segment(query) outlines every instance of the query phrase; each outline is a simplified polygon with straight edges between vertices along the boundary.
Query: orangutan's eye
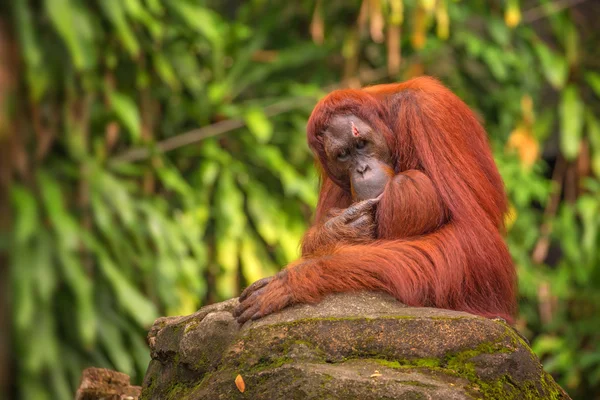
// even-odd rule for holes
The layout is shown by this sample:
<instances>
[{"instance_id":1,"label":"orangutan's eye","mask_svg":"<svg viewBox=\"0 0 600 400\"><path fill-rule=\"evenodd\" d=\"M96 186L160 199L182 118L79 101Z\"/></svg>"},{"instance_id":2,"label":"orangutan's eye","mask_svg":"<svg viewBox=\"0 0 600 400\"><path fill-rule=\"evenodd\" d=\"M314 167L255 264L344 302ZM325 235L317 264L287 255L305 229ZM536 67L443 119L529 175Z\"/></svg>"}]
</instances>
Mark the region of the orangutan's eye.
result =
<instances>
[{"instance_id":1,"label":"orangutan's eye","mask_svg":"<svg viewBox=\"0 0 600 400\"><path fill-rule=\"evenodd\" d=\"M362 140L359 140L356 144L356 148L359 149L363 149L366 145L366 141L361 139Z\"/></svg>"},{"instance_id":2,"label":"orangutan's eye","mask_svg":"<svg viewBox=\"0 0 600 400\"><path fill-rule=\"evenodd\" d=\"M340 152L337 157L339 161L345 161L349 156L349 151L346 149Z\"/></svg>"}]
</instances>

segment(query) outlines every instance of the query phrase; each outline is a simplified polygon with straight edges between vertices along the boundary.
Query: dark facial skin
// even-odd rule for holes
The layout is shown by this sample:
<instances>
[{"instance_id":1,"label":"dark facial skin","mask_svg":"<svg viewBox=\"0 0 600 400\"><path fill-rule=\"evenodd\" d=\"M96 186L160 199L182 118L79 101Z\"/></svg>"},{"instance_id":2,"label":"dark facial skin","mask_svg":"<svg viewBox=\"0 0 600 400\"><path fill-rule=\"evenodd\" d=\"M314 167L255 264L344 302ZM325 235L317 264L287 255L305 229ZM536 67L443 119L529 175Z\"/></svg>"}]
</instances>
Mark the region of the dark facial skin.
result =
<instances>
[{"instance_id":1,"label":"dark facial skin","mask_svg":"<svg viewBox=\"0 0 600 400\"><path fill-rule=\"evenodd\" d=\"M376 198L382 193L388 181L393 175L390 151L383 135L373 129L364 121L353 115L338 115L333 117L327 129L323 134L324 147L327 158L327 165L331 174L340 181L350 183L353 199L357 201Z\"/></svg>"}]
</instances>

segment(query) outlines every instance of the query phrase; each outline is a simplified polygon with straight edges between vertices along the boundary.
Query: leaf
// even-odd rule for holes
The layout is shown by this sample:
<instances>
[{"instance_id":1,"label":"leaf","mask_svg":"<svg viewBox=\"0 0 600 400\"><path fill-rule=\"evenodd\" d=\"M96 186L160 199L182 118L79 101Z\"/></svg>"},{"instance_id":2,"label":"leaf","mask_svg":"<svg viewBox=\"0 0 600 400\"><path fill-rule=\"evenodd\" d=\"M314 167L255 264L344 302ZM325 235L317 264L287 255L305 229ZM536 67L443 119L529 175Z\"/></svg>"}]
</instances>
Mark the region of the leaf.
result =
<instances>
[{"instance_id":1,"label":"leaf","mask_svg":"<svg viewBox=\"0 0 600 400\"><path fill-rule=\"evenodd\" d=\"M507 8L505 12L505 22L508 27L513 28L519 24L521 20L521 11L517 0L508 0L508 4Z\"/></svg>"},{"instance_id":2,"label":"leaf","mask_svg":"<svg viewBox=\"0 0 600 400\"><path fill-rule=\"evenodd\" d=\"M509 207L507 211L504 216L504 224L508 233L511 230L515 223L518 217L518 213L516 208L511 204L509 204Z\"/></svg>"},{"instance_id":3,"label":"leaf","mask_svg":"<svg viewBox=\"0 0 600 400\"><path fill-rule=\"evenodd\" d=\"M585 74L585 79L594 92L599 98L600 96L600 73L590 71Z\"/></svg>"},{"instance_id":4,"label":"leaf","mask_svg":"<svg viewBox=\"0 0 600 400\"><path fill-rule=\"evenodd\" d=\"M438 37L443 40L447 40L449 36L449 29L450 19L448 13L446 0L438 1L435 12L437 25L436 28L436 32Z\"/></svg>"},{"instance_id":5,"label":"leaf","mask_svg":"<svg viewBox=\"0 0 600 400\"><path fill-rule=\"evenodd\" d=\"M506 59L503 53L499 48L489 46L484 48L482 52L482 57L488 66L491 72L495 78L499 81L505 81L508 76L508 69L506 63Z\"/></svg>"},{"instance_id":6,"label":"leaf","mask_svg":"<svg viewBox=\"0 0 600 400\"><path fill-rule=\"evenodd\" d=\"M262 278L273 274L278 271L273 267L271 262L263 248L262 243L259 243L253 234L248 233L242 237L240 249L240 258L242 266L242 273L247 282L254 282Z\"/></svg>"},{"instance_id":7,"label":"leaf","mask_svg":"<svg viewBox=\"0 0 600 400\"><path fill-rule=\"evenodd\" d=\"M127 325L121 329L129 336L129 341L128 352L133 358L136 364L138 371L145 371L148 367L148 365L151 359L147 344L144 336L140 336L137 332L138 332L137 327L135 327L131 324Z\"/></svg>"},{"instance_id":8,"label":"leaf","mask_svg":"<svg viewBox=\"0 0 600 400\"><path fill-rule=\"evenodd\" d=\"M578 62L580 53L580 41L579 34L576 27L573 23L568 23L561 34L563 36L563 40L565 48L566 57L570 66L576 66Z\"/></svg>"},{"instance_id":9,"label":"leaf","mask_svg":"<svg viewBox=\"0 0 600 400\"><path fill-rule=\"evenodd\" d=\"M246 186L248 212L258 232L262 238L267 244L272 246L276 245L279 239L279 232L281 217L277 200L272 199L266 189L262 185L256 184ZM269 207L265 206L269 203Z\"/></svg>"},{"instance_id":10,"label":"leaf","mask_svg":"<svg viewBox=\"0 0 600 400\"><path fill-rule=\"evenodd\" d=\"M62 247L57 249L58 260L65 279L68 283L68 285L75 295L76 305L76 312L78 327L78 331L82 342L86 347L92 345L96 338L97 328L96 330L97 322L94 307L92 284L90 278L85 274L83 266L78 259L75 254Z\"/></svg>"},{"instance_id":11,"label":"leaf","mask_svg":"<svg viewBox=\"0 0 600 400\"><path fill-rule=\"evenodd\" d=\"M546 334L539 337L533 344L533 349L536 354L540 357L546 354L555 352L559 349L564 346L564 340L560 338Z\"/></svg>"},{"instance_id":12,"label":"leaf","mask_svg":"<svg viewBox=\"0 0 600 400\"><path fill-rule=\"evenodd\" d=\"M12 271L11 285L13 294L12 295L14 301L13 310L13 317L15 329L18 334L27 333L32 326L35 318L36 305L35 298L32 294L34 291L34 280L32 268L33 262L29 247L18 245L13 248L12 263L11 267Z\"/></svg>"},{"instance_id":13,"label":"leaf","mask_svg":"<svg viewBox=\"0 0 600 400\"><path fill-rule=\"evenodd\" d=\"M316 189L311 181L299 175L292 165L289 164L277 146L264 146L256 147L250 156L260 164L266 166L272 173L277 175L282 183L286 195L297 196L308 205L315 205L317 200Z\"/></svg>"},{"instance_id":14,"label":"leaf","mask_svg":"<svg viewBox=\"0 0 600 400\"><path fill-rule=\"evenodd\" d=\"M590 255L594 254L598 236L598 229L600 226L600 220L599 215L600 203L595 196L583 195L577 201L577 207L583 226L583 231L581 245L582 249ZM582 284L585 284L585 279L590 278L586 276L585 278L580 280ZM582 271L585 266L579 266L578 271Z\"/></svg>"},{"instance_id":15,"label":"leaf","mask_svg":"<svg viewBox=\"0 0 600 400\"><path fill-rule=\"evenodd\" d=\"M185 21L188 26L205 36L213 45L221 47L223 43L223 36L220 32L223 24L223 22L218 14L211 10L191 3L185 0L179 0L165 3L172 8Z\"/></svg>"},{"instance_id":16,"label":"leaf","mask_svg":"<svg viewBox=\"0 0 600 400\"><path fill-rule=\"evenodd\" d=\"M299 256L299 244L303 235L306 230L306 222L304 218L291 218L289 215L282 224L284 228L280 232L280 237L279 242L281 250L280 255L282 256L278 259L282 264L286 264L298 258Z\"/></svg>"},{"instance_id":17,"label":"leaf","mask_svg":"<svg viewBox=\"0 0 600 400\"><path fill-rule=\"evenodd\" d=\"M253 107L246 111L245 118L246 123L250 131L257 139L259 143L267 143L271 139L273 132L273 126L272 124L265 114L261 108Z\"/></svg>"},{"instance_id":18,"label":"leaf","mask_svg":"<svg viewBox=\"0 0 600 400\"><path fill-rule=\"evenodd\" d=\"M93 181L93 190L102 194L102 201L106 202L111 205L114 211L126 226L132 226L136 223L135 208L135 202L130 195L124 183L113 176L106 173L100 173Z\"/></svg>"},{"instance_id":19,"label":"leaf","mask_svg":"<svg viewBox=\"0 0 600 400\"><path fill-rule=\"evenodd\" d=\"M56 347L57 345L54 332L55 327L53 318L49 308L42 305L43 309L38 310L35 328L29 331L28 340L25 344L31 350L22 361L24 368L31 373L40 373L44 368L57 362L55 355L57 354Z\"/></svg>"},{"instance_id":20,"label":"leaf","mask_svg":"<svg viewBox=\"0 0 600 400\"><path fill-rule=\"evenodd\" d=\"M148 8L151 13L159 16L163 16L164 14L164 10L162 2L162 0L146 0L145 3L146 7Z\"/></svg>"},{"instance_id":21,"label":"leaf","mask_svg":"<svg viewBox=\"0 0 600 400\"><path fill-rule=\"evenodd\" d=\"M513 149L517 151L522 164L526 169L530 169L538 159L539 153L539 143L533 136L531 132L528 128L521 124L511 132L507 144L507 149Z\"/></svg>"},{"instance_id":22,"label":"leaf","mask_svg":"<svg viewBox=\"0 0 600 400\"><path fill-rule=\"evenodd\" d=\"M139 142L141 135L141 121L138 107L134 101L128 95L117 92L110 92L110 99L111 107L117 116L129 131L132 141L135 143Z\"/></svg>"},{"instance_id":23,"label":"leaf","mask_svg":"<svg viewBox=\"0 0 600 400\"><path fill-rule=\"evenodd\" d=\"M205 83L202 78L202 70L197 57L186 50L182 48L177 53L173 50L173 54L168 57L176 75L187 89L197 95L198 101L201 100L200 94L205 95Z\"/></svg>"},{"instance_id":24,"label":"leaf","mask_svg":"<svg viewBox=\"0 0 600 400\"><path fill-rule=\"evenodd\" d=\"M94 48L93 43L93 38L89 29L90 24L86 12L79 8L70 0L45 0L44 4L46 13L49 17L54 27L65 42L68 48L74 64L77 69L81 70L89 68L93 66L95 62L90 50Z\"/></svg>"},{"instance_id":25,"label":"leaf","mask_svg":"<svg viewBox=\"0 0 600 400\"><path fill-rule=\"evenodd\" d=\"M586 122L588 133L588 137L590 141L590 145L592 150L591 162L591 166L596 176L600 176L600 124L591 110L587 110L586 115Z\"/></svg>"},{"instance_id":26,"label":"leaf","mask_svg":"<svg viewBox=\"0 0 600 400\"><path fill-rule=\"evenodd\" d=\"M157 310L153 303L147 299L132 285L131 281L124 276L106 253L102 250L99 255L101 268L104 275L111 284L120 305L140 326L147 327L157 318Z\"/></svg>"},{"instance_id":27,"label":"leaf","mask_svg":"<svg viewBox=\"0 0 600 400\"><path fill-rule=\"evenodd\" d=\"M145 25L155 39L161 39L163 32L163 27L159 20L154 17L139 0L123 0L123 4L124 4L127 11L132 18L139 21Z\"/></svg>"},{"instance_id":28,"label":"leaf","mask_svg":"<svg viewBox=\"0 0 600 400\"><path fill-rule=\"evenodd\" d=\"M29 84L30 95L33 101L39 101L49 86L49 81L48 70L43 67L43 53L36 35L33 18L28 0L15 0L10 2L13 8L15 23L19 40L21 51L27 67L27 80Z\"/></svg>"},{"instance_id":29,"label":"leaf","mask_svg":"<svg viewBox=\"0 0 600 400\"><path fill-rule=\"evenodd\" d=\"M32 250L32 263L35 267L34 271L35 287L36 290L42 303L51 303L53 296L58 285L59 275L54 267L54 250L55 242L49 233L44 229L39 232L35 246Z\"/></svg>"},{"instance_id":30,"label":"leaf","mask_svg":"<svg viewBox=\"0 0 600 400\"><path fill-rule=\"evenodd\" d=\"M99 331L99 341L107 352L110 359L118 371L131 375L133 371L133 363L131 358L129 355L129 349L125 346L121 331L116 326L109 322L110 323L105 323Z\"/></svg>"},{"instance_id":31,"label":"leaf","mask_svg":"<svg viewBox=\"0 0 600 400\"><path fill-rule=\"evenodd\" d=\"M194 191L192 188L180 174L180 173L175 167L171 166L161 166L163 167L155 168L161 181L167 189L174 191L180 194L184 200L191 200L195 197L194 195Z\"/></svg>"},{"instance_id":32,"label":"leaf","mask_svg":"<svg viewBox=\"0 0 600 400\"><path fill-rule=\"evenodd\" d=\"M157 74L160 78L174 90L179 90L180 84L179 80L171 64L164 55L160 52L153 53L153 64Z\"/></svg>"},{"instance_id":33,"label":"leaf","mask_svg":"<svg viewBox=\"0 0 600 400\"><path fill-rule=\"evenodd\" d=\"M242 393L245 391L245 383L241 375L239 375L239 373L235 379L235 384L238 390Z\"/></svg>"},{"instance_id":34,"label":"leaf","mask_svg":"<svg viewBox=\"0 0 600 400\"><path fill-rule=\"evenodd\" d=\"M233 297L237 274L239 255L239 242L246 226L246 218L243 208L243 195L236 185L232 172L224 168L221 175L215 192L216 214L215 218L216 254L216 260L222 269L218 284L219 294L225 298Z\"/></svg>"},{"instance_id":35,"label":"leaf","mask_svg":"<svg viewBox=\"0 0 600 400\"><path fill-rule=\"evenodd\" d=\"M14 237L14 242L18 244L26 242L34 236L39 228L39 216L37 203L30 191L19 185L14 184L11 188L11 200L16 211L13 231Z\"/></svg>"},{"instance_id":36,"label":"leaf","mask_svg":"<svg viewBox=\"0 0 600 400\"><path fill-rule=\"evenodd\" d=\"M53 389L53 393L57 396L54 398L62 399L66 399L72 397L72 390L69 384L64 366L60 363L58 358L56 356L54 366L56 367L51 369L51 381Z\"/></svg>"},{"instance_id":37,"label":"leaf","mask_svg":"<svg viewBox=\"0 0 600 400\"><path fill-rule=\"evenodd\" d=\"M195 258L195 263L199 265L205 264L207 256L207 252L206 243L201 241L205 231L207 222L209 215L209 210L207 206L203 205L180 214L177 218L177 223L181 230L183 235Z\"/></svg>"},{"instance_id":38,"label":"leaf","mask_svg":"<svg viewBox=\"0 0 600 400\"><path fill-rule=\"evenodd\" d=\"M511 38L511 33L506 24L502 23L502 21L498 18L493 18L487 23L487 28L491 36L496 43L503 47L509 45Z\"/></svg>"},{"instance_id":39,"label":"leaf","mask_svg":"<svg viewBox=\"0 0 600 400\"><path fill-rule=\"evenodd\" d=\"M125 5L123 0L105 0L98 2L107 17L116 29L117 33L120 38L122 43L132 57L136 57L139 52L139 45L136 37L134 33L131 29L130 24L127 20Z\"/></svg>"},{"instance_id":40,"label":"leaf","mask_svg":"<svg viewBox=\"0 0 600 400\"><path fill-rule=\"evenodd\" d=\"M582 101L581 101L577 87L570 83L562 93L562 96L559 108L561 133L560 131L560 147L565 157L569 160L573 160L578 154L580 150L581 139L583 131L583 126L584 110Z\"/></svg>"},{"instance_id":41,"label":"leaf","mask_svg":"<svg viewBox=\"0 0 600 400\"><path fill-rule=\"evenodd\" d=\"M252 85L258 84L259 85L266 81L269 76L274 73L280 71L290 71L291 69L300 67L316 60L323 59L328 55L328 49L324 46L318 46L312 43L307 43L293 46L285 50L280 51L274 61L268 64L261 64L256 66L245 73L240 75L239 78L232 82L227 81L227 85L231 93L229 94L232 99L237 97Z\"/></svg>"},{"instance_id":42,"label":"leaf","mask_svg":"<svg viewBox=\"0 0 600 400\"><path fill-rule=\"evenodd\" d=\"M555 111L552 109L546 109L537 117L534 123L533 129L535 138L539 141L542 142L547 139L551 132L555 121Z\"/></svg>"},{"instance_id":43,"label":"leaf","mask_svg":"<svg viewBox=\"0 0 600 400\"><path fill-rule=\"evenodd\" d=\"M456 35L456 39L458 43L462 43L466 48L467 53L475 57L480 56L483 51L486 47L485 43L483 41L480 37L473 34L467 31L459 31Z\"/></svg>"},{"instance_id":44,"label":"leaf","mask_svg":"<svg viewBox=\"0 0 600 400\"><path fill-rule=\"evenodd\" d=\"M52 224L52 228L58 233L58 238L61 244L64 248L73 250L77 248L79 243L79 239L77 229L77 225L71 214L67 213L64 203L62 190L56 179L47 173L40 171L37 177L37 181L40 188L42 201L46 210L46 213Z\"/></svg>"},{"instance_id":45,"label":"leaf","mask_svg":"<svg viewBox=\"0 0 600 400\"><path fill-rule=\"evenodd\" d=\"M262 31L256 33L251 39L250 43L245 43L237 52L235 58L235 62L227 72L224 82L226 88L230 88L236 85L239 80L243 78L245 73L252 69L253 65L251 61L254 54L258 51L264 48L266 41L266 34Z\"/></svg>"},{"instance_id":46,"label":"leaf","mask_svg":"<svg viewBox=\"0 0 600 400\"><path fill-rule=\"evenodd\" d=\"M542 42L539 42L533 45L541 64L543 73L550 84L556 89L561 89L564 87L568 74L568 67L567 60L560 55L552 51L547 45Z\"/></svg>"}]
</instances>

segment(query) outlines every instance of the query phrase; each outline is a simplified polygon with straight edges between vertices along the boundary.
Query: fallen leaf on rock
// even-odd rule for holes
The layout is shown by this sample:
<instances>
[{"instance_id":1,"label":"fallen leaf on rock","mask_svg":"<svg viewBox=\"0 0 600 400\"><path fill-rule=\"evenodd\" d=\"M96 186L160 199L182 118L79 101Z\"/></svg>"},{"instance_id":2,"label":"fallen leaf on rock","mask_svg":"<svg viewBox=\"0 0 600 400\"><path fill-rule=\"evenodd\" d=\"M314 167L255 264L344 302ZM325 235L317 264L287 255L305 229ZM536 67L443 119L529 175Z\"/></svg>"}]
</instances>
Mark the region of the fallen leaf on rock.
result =
<instances>
[{"instance_id":1,"label":"fallen leaf on rock","mask_svg":"<svg viewBox=\"0 0 600 400\"><path fill-rule=\"evenodd\" d=\"M245 383L241 375L238 374L235 380L235 384L239 391L243 393L245 390Z\"/></svg>"},{"instance_id":2,"label":"fallen leaf on rock","mask_svg":"<svg viewBox=\"0 0 600 400\"><path fill-rule=\"evenodd\" d=\"M375 372L371 375L369 376L372 377L378 377L383 375L377 370L375 370Z\"/></svg>"}]
</instances>

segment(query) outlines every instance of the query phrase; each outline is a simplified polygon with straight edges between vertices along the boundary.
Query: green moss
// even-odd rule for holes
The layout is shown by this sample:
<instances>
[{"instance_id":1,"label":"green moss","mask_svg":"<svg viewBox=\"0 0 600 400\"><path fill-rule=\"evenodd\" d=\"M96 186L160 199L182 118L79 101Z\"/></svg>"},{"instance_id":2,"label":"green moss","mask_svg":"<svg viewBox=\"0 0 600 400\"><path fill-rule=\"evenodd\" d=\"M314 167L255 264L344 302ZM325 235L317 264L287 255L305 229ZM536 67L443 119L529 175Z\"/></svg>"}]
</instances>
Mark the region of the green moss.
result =
<instances>
[{"instance_id":1,"label":"green moss","mask_svg":"<svg viewBox=\"0 0 600 400\"><path fill-rule=\"evenodd\" d=\"M312 350L319 350L317 345L308 341L304 340L288 340L290 341L285 341L283 344L283 351L284 353L288 353L291 349L292 347L297 346L305 346Z\"/></svg>"},{"instance_id":2,"label":"green moss","mask_svg":"<svg viewBox=\"0 0 600 400\"><path fill-rule=\"evenodd\" d=\"M208 370L210 365L210 361L207 356L203 353L198 357L198 360L194 363L193 368L194 370L199 371L206 371Z\"/></svg>"},{"instance_id":3,"label":"green moss","mask_svg":"<svg viewBox=\"0 0 600 400\"><path fill-rule=\"evenodd\" d=\"M201 322L197 319L195 319L193 320L185 326L184 333L185 334L186 334L190 331L194 330L199 324Z\"/></svg>"},{"instance_id":4,"label":"green moss","mask_svg":"<svg viewBox=\"0 0 600 400\"><path fill-rule=\"evenodd\" d=\"M446 356L442 359L431 358L391 360L376 358L362 359L366 361L372 361L389 368L400 369L422 368L447 374L470 381L470 385L467 389L474 395L486 399L496 399L500 398L509 400L526 399L560 399L561 390L545 372L538 384L538 380L518 383L513 381L510 376L506 374L495 380L487 381L481 379L477 373L475 365L471 360L478 355L483 354L505 353L512 351L504 346L503 341L495 342L483 343L474 349L467 350ZM541 383L542 390L538 389Z\"/></svg>"},{"instance_id":5,"label":"green moss","mask_svg":"<svg viewBox=\"0 0 600 400\"><path fill-rule=\"evenodd\" d=\"M436 386L433 385L425 384L425 383L417 381L408 380L404 381L404 380L400 382L404 385L406 385L418 387L432 388Z\"/></svg>"},{"instance_id":6,"label":"green moss","mask_svg":"<svg viewBox=\"0 0 600 400\"><path fill-rule=\"evenodd\" d=\"M501 352L511 352L499 342L492 343L483 343L474 349L461 352L453 355L446 358L446 368L457 374L457 376L467 379L471 383L470 390L480 395L485 399L496 399L500 398L508 400L527 399L557 399L561 390L555 385L548 384L548 383L543 375L539 381L542 385L543 389L540 391L535 381L515 382L509 374L505 374L497 379L490 381L485 381L478 376L474 363L469 360L480 354L491 354ZM514 333L510 332L511 337L518 336Z\"/></svg>"},{"instance_id":7,"label":"green moss","mask_svg":"<svg viewBox=\"0 0 600 400\"><path fill-rule=\"evenodd\" d=\"M322 322L336 322L359 321L389 320L414 320L422 317L408 316L379 316L371 318L359 316L346 316L344 317L309 317L287 322L282 322L269 325L269 328L273 328L275 329L283 327L294 327L299 325L304 326L309 323ZM261 331L266 326L260 326ZM251 328L247 331L250 332L255 329ZM438 317L432 317L433 319ZM460 317L454 319L460 319Z\"/></svg>"},{"instance_id":8,"label":"green moss","mask_svg":"<svg viewBox=\"0 0 600 400\"><path fill-rule=\"evenodd\" d=\"M161 330L167 326L168 324L169 323L165 320L163 320L159 322L158 323L159 330ZM155 323L156 325L156 322Z\"/></svg>"},{"instance_id":9,"label":"green moss","mask_svg":"<svg viewBox=\"0 0 600 400\"><path fill-rule=\"evenodd\" d=\"M247 372L252 373L257 373L265 370L277 368L285 364L289 363L294 360L286 356L276 358L271 358L267 360L263 359L259 360L259 362L247 370Z\"/></svg>"},{"instance_id":10,"label":"green moss","mask_svg":"<svg viewBox=\"0 0 600 400\"><path fill-rule=\"evenodd\" d=\"M537 377L531 381L523 382L515 382L508 373L494 380L483 380L477 372L475 357L482 354L510 353L521 347L528 349L532 357L536 358L523 339L506 324L495 340L480 344L475 348L448 354L440 358L397 359L393 357L394 349L380 348L377 353L369 354L364 350L348 350L340 356L328 356L318 348L322 346L327 347L327 343L312 343L310 333L320 329L324 322L335 322L362 321L369 323L374 320L409 320L418 318L409 316L391 316L382 318L350 317L324 317L307 318L291 322L284 322L259 329L250 329L245 332L238 343L242 351L233 363L225 363L216 373L231 373L234 380L237 373L254 380L253 385L261 385L270 378L270 374L260 374L264 371L273 370L295 361L287 356L294 350L294 346L305 346L310 349L311 361L325 363L341 363L351 360L372 361L388 368L399 369L420 369L464 379L468 382L467 390L474 396L489 399L501 398L506 399L558 399L561 393L560 389L546 373L540 375L541 382ZM180 396L191 389L181 385L175 385L167 391L171 399ZM253 351L254 346L261 348L268 346L270 352L261 357L260 352ZM452 321L469 317L428 317L431 319ZM197 388L205 384L212 374L208 372L195 387ZM323 375L322 387L335 378L329 375ZM374 341L378 338L365 333L363 339L368 343ZM207 360L198 360L196 369L205 369ZM420 381L406 381L406 385L424 386ZM190 323L185 329L186 333L195 328L197 324ZM352 355L342 359L343 355Z\"/></svg>"},{"instance_id":11,"label":"green moss","mask_svg":"<svg viewBox=\"0 0 600 400\"><path fill-rule=\"evenodd\" d=\"M151 376L147 378L147 384L143 387L140 399L143 400L147 399L147 395L152 395L156 389L156 379Z\"/></svg>"},{"instance_id":12,"label":"green moss","mask_svg":"<svg viewBox=\"0 0 600 400\"><path fill-rule=\"evenodd\" d=\"M172 386L167 389L165 395L166 395L165 399L169 400L173 400L182 398L185 392L189 391L189 387L179 382L175 382Z\"/></svg>"},{"instance_id":13,"label":"green moss","mask_svg":"<svg viewBox=\"0 0 600 400\"><path fill-rule=\"evenodd\" d=\"M399 360L395 360L391 361L386 359L375 358L367 359L361 358L362 360L366 360L373 361L383 366L396 369L420 367L429 368L438 368L440 363L439 359L431 358L405 359Z\"/></svg>"}]
</instances>

